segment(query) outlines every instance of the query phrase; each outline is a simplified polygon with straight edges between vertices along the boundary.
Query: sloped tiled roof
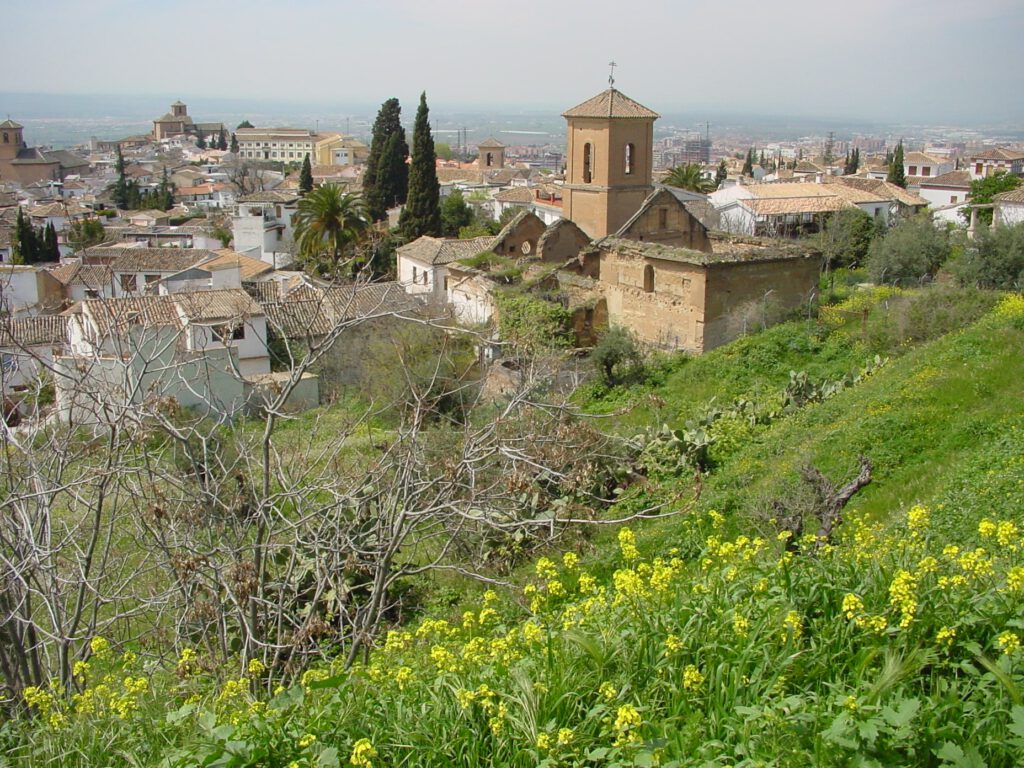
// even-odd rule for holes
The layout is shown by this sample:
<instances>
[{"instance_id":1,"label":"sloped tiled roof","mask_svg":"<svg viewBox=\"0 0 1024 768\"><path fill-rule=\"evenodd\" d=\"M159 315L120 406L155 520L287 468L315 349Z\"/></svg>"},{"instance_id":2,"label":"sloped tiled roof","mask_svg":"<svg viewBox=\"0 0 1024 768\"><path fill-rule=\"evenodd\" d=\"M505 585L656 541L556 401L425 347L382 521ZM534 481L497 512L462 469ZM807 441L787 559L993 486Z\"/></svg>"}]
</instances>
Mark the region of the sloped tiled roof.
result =
<instances>
[{"instance_id":1,"label":"sloped tiled roof","mask_svg":"<svg viewBox=\"0 0 1024 768\"><path fill-rule=\"evenodd\" d=\"M528 203L533 201L535 196L533 190L527 187L514 187L509 189L503 190L495 194L493 199L499 202L518 203Z\"/></svg>"},{"instance_id":2,"label":"sloped tiled roof","mask_svg":"<svg viewBox=\"0 0 1024 768\"><path fill-rule=\"evenodd\" d=\"M818 258L819 254L811 248L803 247L797 244L791 245L775 242L764 244L747 240L737 243L725 240L713 240L713 251L709 253L680 247L651 242L642 242L615 237L607 237L600 241L599 246L602 251L610 251L621 255L677 262L705 266L722 264Z\"/></svg>"},{"instance_id":3,"label":"sloped tiled roof","mask_svg":"<svg viewBox=\"0 0 1024 768\"><path fill-rule=\"evenodd\" d=\"M140 325L150 327L170 326L179 329L183 327L183 319L193 323L206 323L265 315L263 309L243 289L220 289L162 295L93 299L82 302L82 309L93 321L101 334L130 325Z\"/></svg>"},{"instance_id":4,"label":"sloped tiled roof","mask_svg":"<svg viewBox=\"0 0 1024 768\"><path fill-rule=\"evenodd\" d=\"M999 203L1024 204L1024 187L1018 187L1018 188L997 194L993 197L993 201Z\"/></svg>"},{"instance_id":5,"label":"sloped tiled roof","mask_svg":"<svg viewBox=\"0 0 1024 768\"><path fill-rule=\"evenodd\" d=\"M1024 152L1000 147L996 147L982 150L970 156L972 160L999 160L1010 161L1024 159Z\"/></svg>"},{"instance_id":6,"label":"sloped tiled roof","mask_svg":"<svg viewBox=\"0 0 1024 768\"><path fill-rule=\"evenodd\" d=\"M16 348L45 345L61 345L67 343L67 330L68 318L60 315L40 315L31 317L15 319L7 317L0 321L0 347Z\"/></svg>"},{"instance_id":7,"label":"sloped tiled roof","mask_svg":"<svg viewBox=\"0 0 1024 768\"><path fill-rule=\"evenodd\" d=\"M81 309L92 321L101 335L116 329L122 329L135 325L150 327L168 326L181 329L182 325L180 317L171 296L137 296L114 298L92 299L81 302Z\"/></svg>"},{"instance_id":8,"label":"sloped tiled roof","mask_svg":"<svg viewBox=\"0 0 1024 768\"><path fill-rule=\"evenodd\" d=\"M202 263L202 267L208 269L214 269L226 266L239 266L240 280L249 281L273 271L273 267L265 262L241 254L229 248L215 250L216 257Z\"/></svg>"},{"instance_id":9,"label":"sloped tiled roof","mask_svg":"<svg viewBox=\"0 0 1024 768\"><path fill-rule=\"evenodd\" d=\"M2 122L0 122L0 129L19 129L24 127L8 118Z\"/></svg>"},{"instance_id":10,"label":"sloped tiled roof","mask_svg":"<svg viewBox=\"0 0 1024 768\"><path fill-rule=\"evenodd\" d=\"M946 187L969 188L971 183L971 176L969 172L965 170L954 170L940 175L921 183L921 187Z\"/></svg>"},{"instance_id":11,"label":"sloped tiled roof","mask_svg":"<svg viewBox=\"0 0 1024 768\"><path fill-rule=\"evenodd\" d=\"M114 272L143 272L148 270L158 272L177 272L211 259L215 256L215 252L205 249L192 249L169 247L137 248L121 247L90 248L87 252L87 256L114 256L110 264Z\"/></svg>"},{"instance_id":12,"label":"sloped tiled roof","mask_svg":"<svg viewBox=\"0 0 1024 768\"><path fill-rule=\"evenodd\" d=\"M324 288L304 285L273 301L262 303L271 328L289 338L319 337L329 334L339 323L403 313L412 312L423 305L420 299L407 293L399 283L395 282L343 285Z\"/></svg>"},{"instance_id":13,"label":"sloped tiled roof","mask_svg":"<svg viewBox=\"0 0 1024 768\"><path fill-rule=\"evenodd\" d=\"M50 274L63 285L83 285L92 289L98 289L111 285L112 279L112 272L108 266L83 264L77 259L62 264L49 270Z\"/></svg>"},{"instance_id":14,"label":"sloped tiled roof","mask_svg":"<svg viewBox=\"0 0 1024 768\"><path fill-rule=\"evenodd\" d=\"M74 202L65 203L57 202L47 204L43 204L35 207L28 211L29 215L36 218L75 216L87 215L92 211Z\"/></svg>"},{"instance_id":15,"label":"sloped tiled roof","mask_svg":"<svg viewBox=\"0 0 1024 768\"><path fill-rule=\"evenodd\" d=\"M913 165L930 164L936 165L943 162L941 158L938 158L919 151L911 151L904 156L904 164L915 164Z\"/></svg>"},{"instance_id":16,"label":"sloped tiled roof","mask_svg":"<svg viewBox=\"0 0 1024 768\"><path fill-rule=\"evenodd\" d=\"M496 241L496 237L486 236L463 240L448 238L438 238L427 236L422 236L416 240L399 248L398 253L421 262L437 266L448 264L459 259L468 258L491 249Z\"/></svg>"},{"instance_id":17,"label":"sloped tiled roof","mask_svg":"<svg viewBox=\"0 0 1024 768\"><path fill-rule=\"evenodd\" d=\"M489 137L483 141L478 144L478 148L503 148L506 146L500 142L493 137Z\"/></svg>"},{"instance_id":18,"label":"sloped tiled roof","mask_svg":"<svg viewBox=\"0 0 1024 768\"><path fill-rule=\"evenodd\" d=\"M289 203L298 201L300 197L299 193L285 191L271 190L266 190L252 193L238 198L238 203Z\"/></svg>"},{"instance_id":19,"label":"sloped tiled roof","mask_svg":"<svg viewBox=\"0 0 1024 768\"><path fill-rule=\"evenodd\" d=\"M562 116L568 118L607 118L630 119L657 119L661 115L640 104L614 88L609 88L564 112Z\"/></svg>"},{"instance_id":20,"label":"sloped tiled roof","mask_svg":"<svg viewBox=\"0 0 1024 768\"><path fill-rule=\"evenodd\" d=\"M775 198L739 200L740 205L748 208L757 215L775 215L831 212L854 207L850 202L837 195L817 197Z\"/></svg>"}]
</instances>

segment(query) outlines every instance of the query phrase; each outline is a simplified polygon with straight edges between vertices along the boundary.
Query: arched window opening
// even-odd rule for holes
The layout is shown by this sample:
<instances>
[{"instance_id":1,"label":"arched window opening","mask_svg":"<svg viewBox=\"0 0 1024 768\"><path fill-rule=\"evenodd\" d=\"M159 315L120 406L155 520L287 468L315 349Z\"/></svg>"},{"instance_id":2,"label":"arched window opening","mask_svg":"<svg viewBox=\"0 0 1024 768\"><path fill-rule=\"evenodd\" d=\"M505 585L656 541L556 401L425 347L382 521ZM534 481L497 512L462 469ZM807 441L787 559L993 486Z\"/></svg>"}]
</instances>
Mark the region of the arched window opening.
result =
<instances>
[{"instance_id":1,"label":"arched window opening","mask_svg":"<svg viewBox=\"0 0 1024 768\"><path fill-rule=\"evenodd\" d=\"M9 135L6 131L3 134L3 143L9 143Z\"/></svg>"},{"instance_id":2,"label":"arched window opening","mask_svg":"<svg viewBox=\"0 0 1024 768\"><path fill-rule=\"evenodd\" d=\"M486 156L486 166L490 168L493 164L493 153L487 151Z\"/></svg>"},{"instance_id":3,"label":"arched window opening","mask_svg":"<svg viewBox=\"0 0 1024 768\"><path fill-rule=\"evenodd\" d=\"M634 157L635 148L633 143L627 143L625 146L625 156L624 171L627 176L633 173Z\"/></svg>"},{"instance_id":4,"label":"arched window opening","mask_svg":"<svg viewBox=\"0 0 1024 768\"><path fill-rule=\"evenodd\" d=\"M654 292L655 284L655 273L652 265L649 264L644 267L644 291L649 293Z\"/></svg>"},{"instance_id":5,"label":"arched window opening","mask_svg":"<svg viewBox=\"0 0 1024 768\"><path fill-rule=\"evenodd\" d=\"M584 144L583 171L583 182L589 184L592 180L592 173L591 169L592 163L592 148L590 142Z\"/></svg>"}]
</instances>

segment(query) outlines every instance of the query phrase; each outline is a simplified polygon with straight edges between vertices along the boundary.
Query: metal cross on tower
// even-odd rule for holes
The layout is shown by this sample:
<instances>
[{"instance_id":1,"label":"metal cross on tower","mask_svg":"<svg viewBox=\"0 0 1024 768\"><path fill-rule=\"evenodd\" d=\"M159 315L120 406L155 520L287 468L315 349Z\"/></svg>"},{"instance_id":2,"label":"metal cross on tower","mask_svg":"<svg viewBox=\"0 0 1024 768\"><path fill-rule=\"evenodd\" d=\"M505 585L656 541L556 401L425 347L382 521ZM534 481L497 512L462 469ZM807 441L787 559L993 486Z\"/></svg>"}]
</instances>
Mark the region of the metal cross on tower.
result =
<instances>
[{"instance_id":1,"label":"metal cross on tower","mask_svg":"<svg viewBox=\"0 0 1024 768\"><path fill-rule=\"evenodd\" d=\"M614 68L618 65L613 61L609 62L610 72L608 80L610 88L614 86Z\"/></svg>"}]
</instances>

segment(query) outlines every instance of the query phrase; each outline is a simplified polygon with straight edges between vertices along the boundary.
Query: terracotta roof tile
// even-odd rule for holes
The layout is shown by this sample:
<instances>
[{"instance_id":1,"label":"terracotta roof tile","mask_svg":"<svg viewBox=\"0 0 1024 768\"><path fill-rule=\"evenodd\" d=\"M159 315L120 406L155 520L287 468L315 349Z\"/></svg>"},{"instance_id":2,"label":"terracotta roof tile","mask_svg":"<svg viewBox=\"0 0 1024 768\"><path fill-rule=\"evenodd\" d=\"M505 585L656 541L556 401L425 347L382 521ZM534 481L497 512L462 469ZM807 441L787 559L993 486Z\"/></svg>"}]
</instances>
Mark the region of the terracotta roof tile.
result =
<instances>
[{"instance_id":1,"label":"terracotta roof tile","mask_svg":"<svg viewBox=\"0 0 1024 768\"><path fill-rule=\"evenodd\" d=\"M633 119L658 119L660 115L626 96L615 88L610 88L604 91L564 112L562 116L568 118L610 118Z\"/></svg>"}]
</instances>

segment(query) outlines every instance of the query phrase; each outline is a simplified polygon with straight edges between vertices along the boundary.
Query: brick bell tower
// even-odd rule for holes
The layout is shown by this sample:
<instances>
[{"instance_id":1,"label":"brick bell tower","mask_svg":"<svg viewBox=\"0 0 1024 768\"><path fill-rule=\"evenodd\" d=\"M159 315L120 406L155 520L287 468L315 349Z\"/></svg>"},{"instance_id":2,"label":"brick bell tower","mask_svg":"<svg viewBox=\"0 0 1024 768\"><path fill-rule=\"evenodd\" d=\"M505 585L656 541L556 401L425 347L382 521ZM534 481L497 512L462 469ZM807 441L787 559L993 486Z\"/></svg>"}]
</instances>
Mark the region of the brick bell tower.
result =
<instances>
[{"instance_id":1,"label":"brick bell tower","mask_svg":"<svg viewBox=\"0 0 1024 768\"><path fill-rule=\"evenodd\" d=\"M614 88L614 78L609 76L609 88L563 113L567 123L567 160L565 184L563 190L563 214L595 239L613 234L636 212L652 189L653 147L653 125L659 114L628 97Z\"/></svg>"}]
</instances>

